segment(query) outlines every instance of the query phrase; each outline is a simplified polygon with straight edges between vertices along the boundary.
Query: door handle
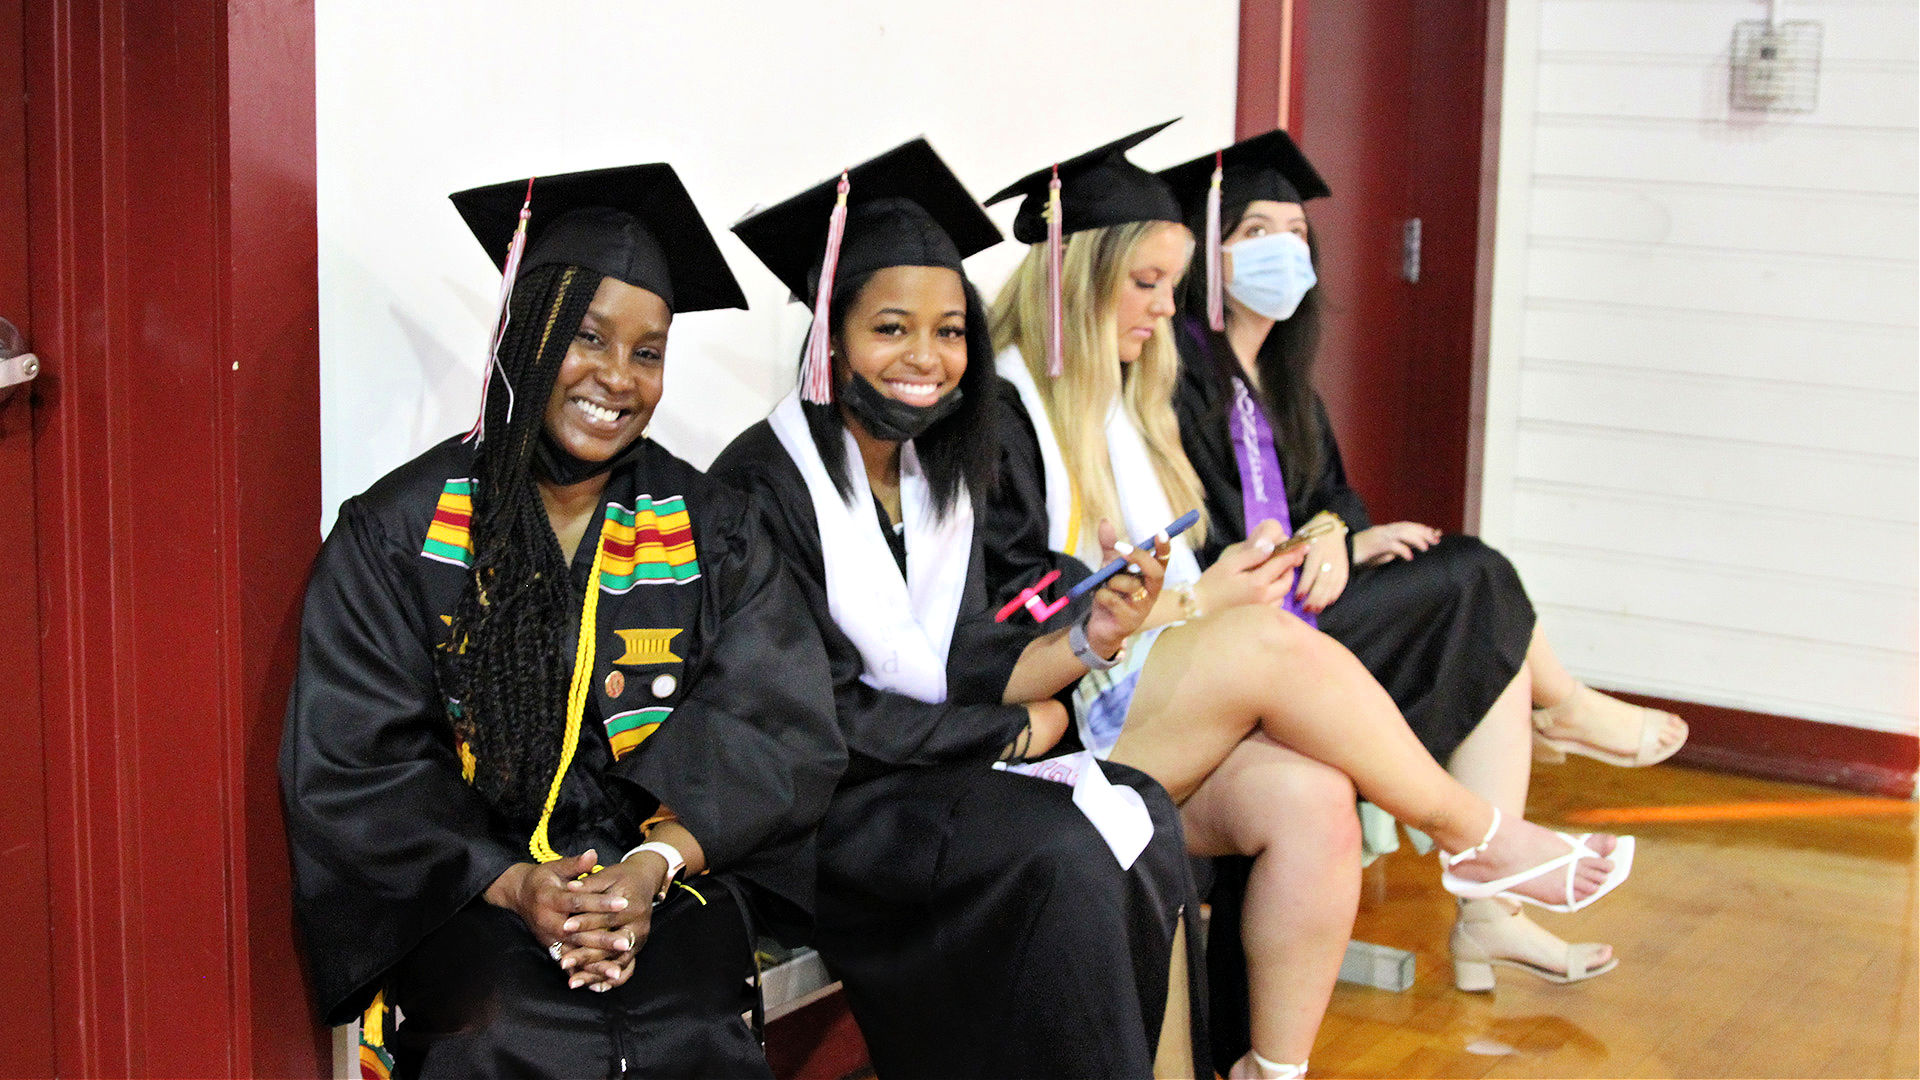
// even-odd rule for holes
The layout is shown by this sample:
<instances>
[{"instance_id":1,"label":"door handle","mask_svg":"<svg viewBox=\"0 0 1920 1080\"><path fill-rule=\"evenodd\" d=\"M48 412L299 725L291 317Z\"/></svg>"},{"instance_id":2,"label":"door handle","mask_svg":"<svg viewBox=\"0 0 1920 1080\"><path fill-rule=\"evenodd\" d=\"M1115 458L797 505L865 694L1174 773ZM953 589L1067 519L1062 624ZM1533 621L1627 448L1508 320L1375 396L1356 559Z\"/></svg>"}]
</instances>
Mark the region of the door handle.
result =
<instances>
[{"instance_id":1,"label":"door handle","mask_svg":"<svg viewBox=\"0 0 1920 1080\"><path fill-rule=\"evenodd\" d=\"M13 394L13 388L31 381L40 373L41 365L36 355L26 350L25 342L15 326L4 318L0 318L0 403L4 403Z\"/></svg>"}]
</instances>

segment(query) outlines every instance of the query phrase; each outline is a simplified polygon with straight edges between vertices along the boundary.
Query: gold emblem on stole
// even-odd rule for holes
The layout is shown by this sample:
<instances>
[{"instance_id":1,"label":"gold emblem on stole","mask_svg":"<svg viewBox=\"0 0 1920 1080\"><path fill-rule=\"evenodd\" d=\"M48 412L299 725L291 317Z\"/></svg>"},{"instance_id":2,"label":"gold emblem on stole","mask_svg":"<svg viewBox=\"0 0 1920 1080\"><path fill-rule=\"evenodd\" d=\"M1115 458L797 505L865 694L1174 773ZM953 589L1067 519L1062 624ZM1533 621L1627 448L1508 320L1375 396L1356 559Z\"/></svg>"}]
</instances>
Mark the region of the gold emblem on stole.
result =
<instances>
[{"instance_id":1,"label":"gold emblem on stole","mask_svg":"<svg viewBox=\"0 0 1920 1080\"><path fill-rule=\"evenodd\" d=\"M682 662L668 647L673 638L682 632L682 628L641 628L637 629L615 629L615 633L625 645L625 651L612 662L617 665L646 665Z\"/></svg>"}]
</instances>

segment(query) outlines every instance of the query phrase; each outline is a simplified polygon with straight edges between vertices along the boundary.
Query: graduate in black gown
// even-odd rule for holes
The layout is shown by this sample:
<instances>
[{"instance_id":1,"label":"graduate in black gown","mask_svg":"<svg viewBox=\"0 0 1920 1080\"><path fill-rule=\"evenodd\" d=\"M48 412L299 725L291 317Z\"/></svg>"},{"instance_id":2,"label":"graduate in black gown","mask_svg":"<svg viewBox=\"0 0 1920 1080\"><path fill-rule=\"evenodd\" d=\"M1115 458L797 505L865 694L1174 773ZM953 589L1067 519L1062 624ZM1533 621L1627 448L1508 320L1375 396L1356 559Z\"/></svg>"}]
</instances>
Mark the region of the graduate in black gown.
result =
<instances>
[{"instance_id":1,"label":"graduate in black gown","mask_svg":"<svg viewBox=\"0 0 1920 1080\"><path fill-rule=\"evenodd\" d=\"M820 315L800 387L717 459L713 472L751 490L822 624L851 765L820 830L817 945L848 994L880 1077L1147 1077L1160 1059L1173 1075L1212 1075L1190 1025L1204 1015L1178 989L1195 935L1197 907L1176 811L1161 787L1135 769L1069 758L1085 777L1078 786L992 767L1053 752L1068 723L1053 695L1086 670L1068 638L1083 631L1092 648L1111 651L1157 590L1157 564L1121 577L1037 627L1026 611L997 623L995 610L1050 569L1063 573L1049 597L1088 573L1075 559L1051 557L1037 532L1019 559L988 560L977 526L1002 464L995 431L1008 405L991 363L983 308L960 259L999 240L999 232L924 140L915 140L848 171L844 235L832 237L837 182L823 184L736 225L736 232L796 296L814 300ZM1075 798L1120 803L1143 848L1116 852Z\"/></svg>"},{"instance_id":2,"label":"graduate in black gown","mask_svg":"<svg viewBox=\"0 0 1920 1080\"><path fill-rule=\"evenodd\" d=\"M1360 877L1355 791L1433 835L1445 855L1442 886L1459 896L1517 895L1564 910L1597 900L1630 873L1631 839L1557 835L1500 810L1443 771L1413 734L1389 697L1349 650L1284 608L1303 549L1286 547L1280 523L1264 520L1202 571L1187 543L1212 532L1203 519L1171 551L1159 600L1121 654L1104 659L1075 689L1076 720L1087 745L1158 779L1180 805L1190 852L1251 857L1233 967L1245 973L1248 996L1239 1046L1213 1045L1232 1080L1296 1078L1307 1074L1308 1058L1351 932ZM1165 181L1129 162L1125 154L1163 124L1038 170L993 199L1020 197L1015 238L1033 245L993 305L997 368L1015 385L1027 420L1004 437L1037 438L1039 466L1003 487L1026 503L1012 519L1043 518L1054 551L1080 551L1100 517L1119 517L1130 536L1144 537L1204 503L1202 487L1182 448L1172 400L1180 365L1171 322L1194 245L1180 204ZM1208 951L1235 929L1216 905Z\"/></svg>"},{"instance_id":3,"label":"graduate in black gown","mask_svg":"<svg viewBox=\"0 0 1920 1080\"><path fill-rule=\"evenodd\" d=\"M318 1010L335 1025L367 1009L362 1065L401 1076L767 1076L766 1061L741 1012L755 1008L749 899L799 907L811 904L811 832L844 765L823 647L776 547L744 500L645 438L661 389L669 324L675 313L746 305L715 244L669 165L646 165L522 181L460 193L453 201L512 284L478 427L433 447L344 504L314 568L303 612L300 665L288 708L280 761L299 923Z\"/></svg>"},{"instance_id":4,"label":"graduate in black gown","mask_svg":"<svg viewBox=\"0 0 1920 1080\"><path fill-rule=\"evenodd\" d=\"M1183 367L1174 400L1186 453L1203 481L1210 524L1205 562L1246 533L1249 521L1277 520L1289 531L1331 521L1341 526L1313 542L1289 603L1354 653L1389 692L1426 749L1468 786L1513 814L1523 809L1530 770L1528 710L1557 700L1536 674L1559 668L1537 635L1533 608L1513 566L1474 536L1447 535L1412 521L1374 525L1360 496L1348 485L1329 417L1311 382L1321 326L1315 250L1303 203L1329 194L1328 186L1284 131L1273 131L1162 172L1184 202L1190 226L1201 239L1176 322ZM1507 960L1560 982L1598 975L1615 964L1605 945L1566 945L1500 901L1463 901L1454 943L1460 988L1492 989L1485 960ZM1650 713L1644 736L1665 738L1659 758L1679 747ZM1224 252L1231 270L1209 265L1212 252ZM1644 735L1635 715L1634 743Z\"/></svg>"}]
</instances>

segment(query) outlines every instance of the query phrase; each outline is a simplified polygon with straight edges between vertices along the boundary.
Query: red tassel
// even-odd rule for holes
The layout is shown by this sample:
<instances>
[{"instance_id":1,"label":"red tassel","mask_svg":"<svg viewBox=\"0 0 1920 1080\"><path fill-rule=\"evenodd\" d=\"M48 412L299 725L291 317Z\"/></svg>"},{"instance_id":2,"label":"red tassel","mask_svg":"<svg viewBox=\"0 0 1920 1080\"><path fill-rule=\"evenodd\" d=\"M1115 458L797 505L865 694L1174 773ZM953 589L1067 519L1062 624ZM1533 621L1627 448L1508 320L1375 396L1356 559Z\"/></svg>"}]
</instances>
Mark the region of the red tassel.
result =
<instances>
[{"instance_id":1,"label":"red tassel","mask_svg":"<svg viewBox=\"0 0 1920 1080\"><path fill-rule=\"evenodd\" d=\"M1217 151L1215 168L1212 173L1206 208L1206 283L1208 320L1212 331L1225 330L1223 286L1223 262L1221 230L1223 169L1221 152Z\"/></svg>"},{"instance_id":2,"label":"red tassel","mask_svg":"<svg viewBox=\"0 0 1920 1080\"><path fill-rule=\"evenodd\" d=\"M803 400L815 404L829 404L832 400L832 382L829 350L831 333L830 312L834 280L845 228L849 187L849 177L844 171L838 183L836 204L830 216L827 240L814 307L813 319L801 371L801 395Z\"/></svg>"},{"instance_id":3,"label":"red tassel","mask_svg":"<svg viewBox=\"0 0 1920 1080\"><path fill-rule=\"evenodd\" d=\"M509 319L509 305L519 267L526 247L531 197L534 179L530 177L514 234L510 242L497 303L495 326L487 361L483 366L482 391L478 419L463 441L477 443L484 441L487 395L493 371L499 366L498 353ZM509 393L509 419L514 405L512 387L503 374L502 381Z\"/></svg>"},{"instance_id":4,"label":"red tassel","mask_svg":"<svg viewBox=\"0 0 1920 1080\"><path fill-rule=\"evenodd\" d=\"M1056 163L1050 180L1047 216L1049 331L1047 361L1047 370L1050 377L1058 378L1064 371L1063 334L1063 286L1062 282L1064 241L1061 183Z\"/></svg>"}]
</instances>

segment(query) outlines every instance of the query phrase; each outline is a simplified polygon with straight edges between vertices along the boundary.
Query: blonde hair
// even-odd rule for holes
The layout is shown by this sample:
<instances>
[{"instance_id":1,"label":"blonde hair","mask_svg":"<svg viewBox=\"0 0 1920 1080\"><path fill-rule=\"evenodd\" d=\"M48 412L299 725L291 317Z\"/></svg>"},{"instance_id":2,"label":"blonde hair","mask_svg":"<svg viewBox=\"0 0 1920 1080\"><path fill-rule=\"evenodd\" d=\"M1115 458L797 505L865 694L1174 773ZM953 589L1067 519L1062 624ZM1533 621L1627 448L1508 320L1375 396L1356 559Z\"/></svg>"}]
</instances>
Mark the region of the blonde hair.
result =
<instances>
[{"instance_id":1,"label":"blonde hair","mask_svg":"<svg viewBox=\"0 0 1920 1080\"><path fill-rule=\"evenodd\" d=\"M1095 524L1104 517L1120 526L1123 520L1106 443L1105 420L1116 395L1142 435L1159 482L1175 515L1198 509L1202 518L1188 535L1196 549L1205 541L1206 523L1202 486L1182 447L1172 401L1180 361L1168 319L1160 319L1125 379L1119 357L1115 308L1136 248L1160 228L1183 228L1167 222L1141 222L1077 232L1066 238L1062 272L1063 374L1055 379L1045 373L1049 324L1046 244L1035 244L1005 284L993 306L990 323L995 352L1017 346L1037 386L1080 504L1080 535L1092 538Z\"/></svg>"}]
</instances>

